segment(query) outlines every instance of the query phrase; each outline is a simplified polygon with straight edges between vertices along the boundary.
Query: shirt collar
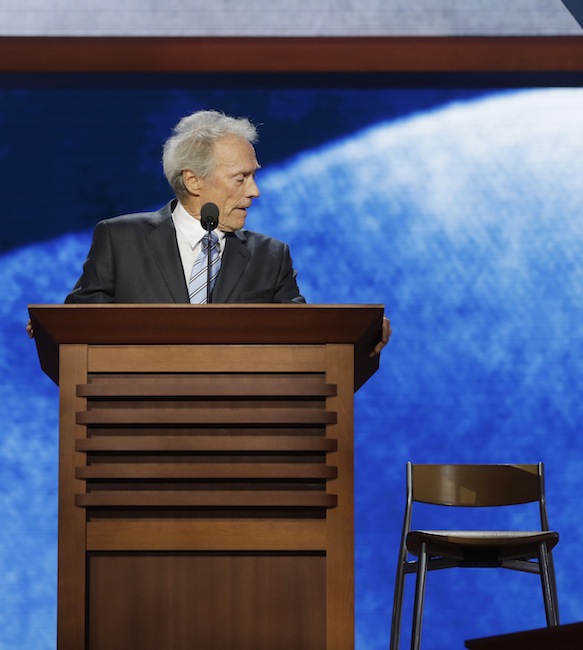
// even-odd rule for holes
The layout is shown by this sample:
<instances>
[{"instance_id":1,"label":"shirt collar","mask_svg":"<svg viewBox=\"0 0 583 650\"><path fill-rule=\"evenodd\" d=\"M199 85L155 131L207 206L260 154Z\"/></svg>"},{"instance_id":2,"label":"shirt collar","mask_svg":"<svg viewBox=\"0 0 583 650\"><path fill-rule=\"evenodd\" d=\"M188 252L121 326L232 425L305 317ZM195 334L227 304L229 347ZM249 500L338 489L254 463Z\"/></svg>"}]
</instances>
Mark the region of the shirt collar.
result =
<instances>
[{"instance_id":1,"label":"shirt collar","mask_svg":"<svg viewBox=\"0 0 583 650\"><path fill-rule=\"evenodd\" d=\"M194 217L188 213L182 204L178 202L172 214L175 226L179 229L192 248L197 245L207 232L202 226L200 220ZM216 228L214 231L218 236L220 244L224 240L225 233Z\"/></svg>"}]
</instances>

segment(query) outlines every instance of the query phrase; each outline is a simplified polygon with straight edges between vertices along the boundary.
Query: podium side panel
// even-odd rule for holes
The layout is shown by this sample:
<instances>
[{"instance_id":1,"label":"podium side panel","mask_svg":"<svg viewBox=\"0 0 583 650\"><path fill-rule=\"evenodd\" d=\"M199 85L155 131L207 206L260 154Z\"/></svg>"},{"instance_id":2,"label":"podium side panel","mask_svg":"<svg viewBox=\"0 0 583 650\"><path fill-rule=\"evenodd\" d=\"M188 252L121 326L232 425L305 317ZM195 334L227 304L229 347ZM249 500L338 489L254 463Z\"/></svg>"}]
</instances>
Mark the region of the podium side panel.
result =
<instances>
[{"instance_id":1,"label":"podium side panel","mask_svg":"<svg viewBox=\"0 0 583 650\"><path fill-rule=\"evenodd\" d=\"M337 412L337 424L328 426L328 436L338 441L338 450L330 456L330 463L338 466L338 478L330 483L329 490L337 495L339 505L327 513L327 592L328 596L327 619L327 650L353 650L354 646L354 463L353 441L354 417L354 358L353 347L349 345L327 345L327 381L338 386L337 396L328 398L328 409Z\"/></svg>"},{"instance_id":2,"label":"podium side panel","mask_svg":"<svg viewBox=\"0 0 583 650\"><path fill-rule=\"evenodd\" d=\"M59 491L58 556L58 597L57 646L59 650L85 650L85 590L86 584L85 557L86 525L85 510L75 506L75 494L84 490L84 483L75 478L75 468L84 462L84 455L75 451L75 439L86 437L85 427L76 424L76 412L85 408L85 400L76 396L76 385L87 381L87 345L61 345L60 350L60 414Z\"/></svg>"}]
</instances>

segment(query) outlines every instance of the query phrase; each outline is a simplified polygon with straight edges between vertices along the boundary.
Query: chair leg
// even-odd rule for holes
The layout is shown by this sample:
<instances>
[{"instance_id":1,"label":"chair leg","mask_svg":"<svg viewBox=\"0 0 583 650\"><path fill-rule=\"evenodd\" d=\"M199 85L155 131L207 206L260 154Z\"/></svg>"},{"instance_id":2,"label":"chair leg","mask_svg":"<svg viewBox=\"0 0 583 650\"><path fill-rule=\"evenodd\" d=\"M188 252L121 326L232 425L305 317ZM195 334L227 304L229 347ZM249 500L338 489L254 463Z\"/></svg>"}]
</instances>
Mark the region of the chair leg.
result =
<instances>
[{"instance_id":1,"label":"chair leg","mask_svg":"<svg viewBox=\"0 0 583 650\"><path fill-rule=\"evenodd\" d=\"M411 646L411 650L419 650L421 642L422 621L423 617L427 571L427 560L426 543L421 543L417 564L417 572L415 592Z\"/></svg>"},{"instance_id":2,"label":"chair leg","mask_svg":"<svg viewBox=\"0 0 583 650\"><path fill-rule=\"evenodd\" d=\"M400 558L396 576L391 627L390 650L399 650L401 625L402 619L402 609L404 590L405 573L404 572L404 563L401 558Z\"/></svg>"},{"instance_id":3,"label":"chair leg","mask_svg":"<svg viewBox=\"0 0 583 650\"><path fill-rule=\"evenodd\" d=\"M560 615L558 593L556 581L556 576L552 551L547 551L548 558L548 562L550 578L550 583L552 600L554 607L556 626L560 625Z\"/></svg>"},{"instance_id":4,"label":"chair leg","mask_svg":"<svg viewBox=\"0 0 583 650\"><path fill-rule=\"evenodd\" d=\"M539 564L540 574L547 625L549 627L559 625L558 603L556 596L556 585L552 563L552 558L544 542L539 546Z\"/></svg>"}]
</instances>

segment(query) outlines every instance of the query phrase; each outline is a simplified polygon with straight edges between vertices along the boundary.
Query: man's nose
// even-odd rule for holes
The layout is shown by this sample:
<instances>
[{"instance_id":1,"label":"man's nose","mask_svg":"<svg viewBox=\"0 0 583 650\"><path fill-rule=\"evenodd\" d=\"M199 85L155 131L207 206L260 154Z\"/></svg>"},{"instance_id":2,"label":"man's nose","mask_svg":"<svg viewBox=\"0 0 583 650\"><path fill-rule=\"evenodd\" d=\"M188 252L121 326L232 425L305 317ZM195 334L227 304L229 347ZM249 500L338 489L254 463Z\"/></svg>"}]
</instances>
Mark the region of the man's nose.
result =
<instances>
[{"instance_id":1,"label":"man's nose","mask_svg":"<svg viewBox=\"0 0 583 650\"><path fill-rule=\"evenodd\" d=\"M260 191L255 179L251 179L251 183L249 187L248 194L249 198L256 198L260 196Z\"/></svg>"}]
</instances>

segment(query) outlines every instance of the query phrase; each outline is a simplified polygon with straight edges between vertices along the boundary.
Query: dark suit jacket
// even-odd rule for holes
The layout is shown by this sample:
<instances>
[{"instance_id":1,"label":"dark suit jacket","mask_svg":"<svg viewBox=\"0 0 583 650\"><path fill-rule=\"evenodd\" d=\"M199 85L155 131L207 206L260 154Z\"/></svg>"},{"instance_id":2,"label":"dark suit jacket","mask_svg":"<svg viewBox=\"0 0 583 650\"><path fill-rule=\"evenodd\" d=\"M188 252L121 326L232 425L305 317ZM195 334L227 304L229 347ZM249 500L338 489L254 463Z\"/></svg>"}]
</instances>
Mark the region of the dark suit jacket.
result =
<instances>
[{"instance_id":1,"label":"dark suit jacket","mask_svg":"<svg viewBox=\"0 0 583 650\"><path fill-rule=\"evenodd\" d=\"M80 278L65 303L189 303L189 298L171 213L175 201L156 212L125 215L100 222L95 228L92 244ZM288 246L281 242L256 232L243 230L227 234L221 267L211 298L213 303L265 303L306 302L299 292Z\"/></svg>"}]
</instances>

